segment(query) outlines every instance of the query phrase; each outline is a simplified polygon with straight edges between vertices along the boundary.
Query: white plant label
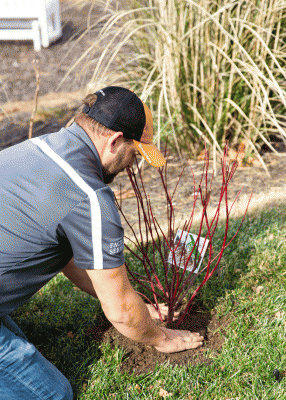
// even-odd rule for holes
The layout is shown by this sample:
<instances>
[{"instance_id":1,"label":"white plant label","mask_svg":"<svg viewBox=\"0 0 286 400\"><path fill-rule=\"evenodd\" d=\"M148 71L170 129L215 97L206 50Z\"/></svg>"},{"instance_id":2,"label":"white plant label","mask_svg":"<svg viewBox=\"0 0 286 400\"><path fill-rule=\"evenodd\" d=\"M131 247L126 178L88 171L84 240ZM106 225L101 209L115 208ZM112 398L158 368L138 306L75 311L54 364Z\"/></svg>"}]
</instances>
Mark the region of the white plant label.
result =
<instances>
[{"instance_id":1,"label":"white plant label","mask_svg":"<svg viewBox=\"0 0 286 400\"><path fill-rule=\"evenodd\" d=\"M198 236L194 234L178 229L175 239L174 244L177 248L175 252L176 265L183 269L192 250L195 245L194 250L187 265L187 270L192 271L194 267L194 260L196 260L197 267L193 273L198 273L204 256L208 246L209 240L201 237L196 244ZM168 259L168 263L174 265L173 255L170 251Z\"/></svg>"}]
</instances>

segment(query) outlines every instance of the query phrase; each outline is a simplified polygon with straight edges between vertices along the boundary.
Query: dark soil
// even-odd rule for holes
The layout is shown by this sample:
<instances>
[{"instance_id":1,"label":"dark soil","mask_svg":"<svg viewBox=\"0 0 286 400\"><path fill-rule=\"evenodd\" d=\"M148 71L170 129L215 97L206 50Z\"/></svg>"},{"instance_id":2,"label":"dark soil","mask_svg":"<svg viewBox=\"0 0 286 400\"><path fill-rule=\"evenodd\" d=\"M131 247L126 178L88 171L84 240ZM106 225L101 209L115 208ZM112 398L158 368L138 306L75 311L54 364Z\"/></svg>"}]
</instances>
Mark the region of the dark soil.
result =
<instances>
[{"instance_id":1,"label":"dark soil","mask_svg":"<svg viewBox=\"0 0 286 400\"><path fill-rule=\"evenodd\" d=\"M121 346L124 350L124 357L121 366L121 370L137 374L147 373L153 371L157 365L168 363L172 365L184 365L201 363L208 364L212 362L210 358L206 357L205 353L209 349L213 350L212 354L218 352L224 341L224 328L228 323L227 318L220 319L215 315L209 313L196 311L189 314L184 322L180 325L180 329L189 330L193 332L198 332L205 337L205 343L203 347L177 353L167 354L156 351L154 348L133 342L122 335L104 318L95 326L86 333L92 340L101 340L106 343L109 343L113 348L117 345ZM175 323L171 328L176 329Z\"/></svg>"}]
</instances>

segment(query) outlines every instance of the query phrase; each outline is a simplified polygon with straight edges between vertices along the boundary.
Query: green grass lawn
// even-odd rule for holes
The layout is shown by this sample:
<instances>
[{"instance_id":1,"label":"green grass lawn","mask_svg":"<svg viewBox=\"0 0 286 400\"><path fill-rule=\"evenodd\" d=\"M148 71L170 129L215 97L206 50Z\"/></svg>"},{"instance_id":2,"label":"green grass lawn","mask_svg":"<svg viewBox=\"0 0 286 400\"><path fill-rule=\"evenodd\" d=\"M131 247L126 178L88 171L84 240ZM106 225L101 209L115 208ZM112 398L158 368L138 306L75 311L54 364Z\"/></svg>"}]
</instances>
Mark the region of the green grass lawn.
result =
<instances>
[{"instance_id":1,"label":"green grass lawn","mask_svg":"<svg viewBox=\"0 0 286 400\"><path fill-rule=\"evenodd\" d=\"M98 301L78 290L61 274L56 277L26 304L11 316L41 352L66 375L74 388L75 398L80 400L125 399L172 399L224 400L245 399L286 400L286 374L280 381L276 381L273 372L276 368L281 372L286 371L286 354L285 349L286 317L286 206L282 205L272 209L267 208L263 211L249 214L236 240L226 249L218 272L202 290L196 302L222 317L226 316L229 322L220 333L226 340L219 351L208 350L205 355L211 359L210 365L201 364L184 367L159 365L153 373L137 376L120 372L120 363L125 354L121 348L112 349L107 345L91 341L84 332L93 327L102 314ZM240 221L232 220L231 229L233 233Z\"/></svg>"}]
</instances>

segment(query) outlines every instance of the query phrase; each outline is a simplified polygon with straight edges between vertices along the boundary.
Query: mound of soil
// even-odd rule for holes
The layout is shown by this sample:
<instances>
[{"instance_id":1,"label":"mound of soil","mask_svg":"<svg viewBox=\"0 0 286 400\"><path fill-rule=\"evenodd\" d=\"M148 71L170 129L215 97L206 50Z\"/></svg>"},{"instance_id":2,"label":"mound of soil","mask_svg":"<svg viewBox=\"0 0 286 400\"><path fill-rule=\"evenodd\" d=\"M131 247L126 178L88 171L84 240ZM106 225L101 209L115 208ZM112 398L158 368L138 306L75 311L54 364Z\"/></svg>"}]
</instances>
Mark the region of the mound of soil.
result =
<instances>
[{"instance_id":1,"label":"mound of soil","mask_svg":"<svg viewBox=\"0 0 286 400\"><path fill-rule=\"evenodd\" d=\"M196 311L198 312L190 312L183 323L181 324L179 329L184 329L194 332L198 332L205 337L204 346L199 348L171 354L163 353L159 352L152 347L137 343L128 339L122 335L110 324L108 320L104 318L91 329L86 332L86 335L93 340L109 343L113 348L117 345L121 346L124 350L124 357L121 366L121 370L137 374L147 373L153 371L157 365L168 363L172 365L184 365L202 363L209 364L213 361L205 355L208 349L213 350L212 355L220 349L224 341L223 332L224 334L224 328L228 323L227 317L219 319L216 314L212 315L209 313ZM176 329L175 323L170 328Z\"/></svg>"}]
</instances>

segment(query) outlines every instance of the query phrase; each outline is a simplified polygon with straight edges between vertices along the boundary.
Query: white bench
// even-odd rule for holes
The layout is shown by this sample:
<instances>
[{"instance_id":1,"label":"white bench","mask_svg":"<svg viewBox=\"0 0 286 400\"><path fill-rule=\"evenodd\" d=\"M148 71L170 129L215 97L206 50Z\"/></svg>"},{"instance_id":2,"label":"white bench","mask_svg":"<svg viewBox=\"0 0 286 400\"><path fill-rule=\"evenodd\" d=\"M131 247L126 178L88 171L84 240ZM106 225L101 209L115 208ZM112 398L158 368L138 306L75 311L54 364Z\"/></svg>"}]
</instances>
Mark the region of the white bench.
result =
<instances>
[{"instance_id":1,"label":"white bench","mask_svg":"<svg viewBox=\"0 0 286 400\"><path fill-rule=\"evenodd\" d=\"M0 40L33 40L35 51L39 51L42 47L48 47L50 43L59 38L62 34L60 17L59 0L0 0Z\"/></svg>"}]
</instances>

